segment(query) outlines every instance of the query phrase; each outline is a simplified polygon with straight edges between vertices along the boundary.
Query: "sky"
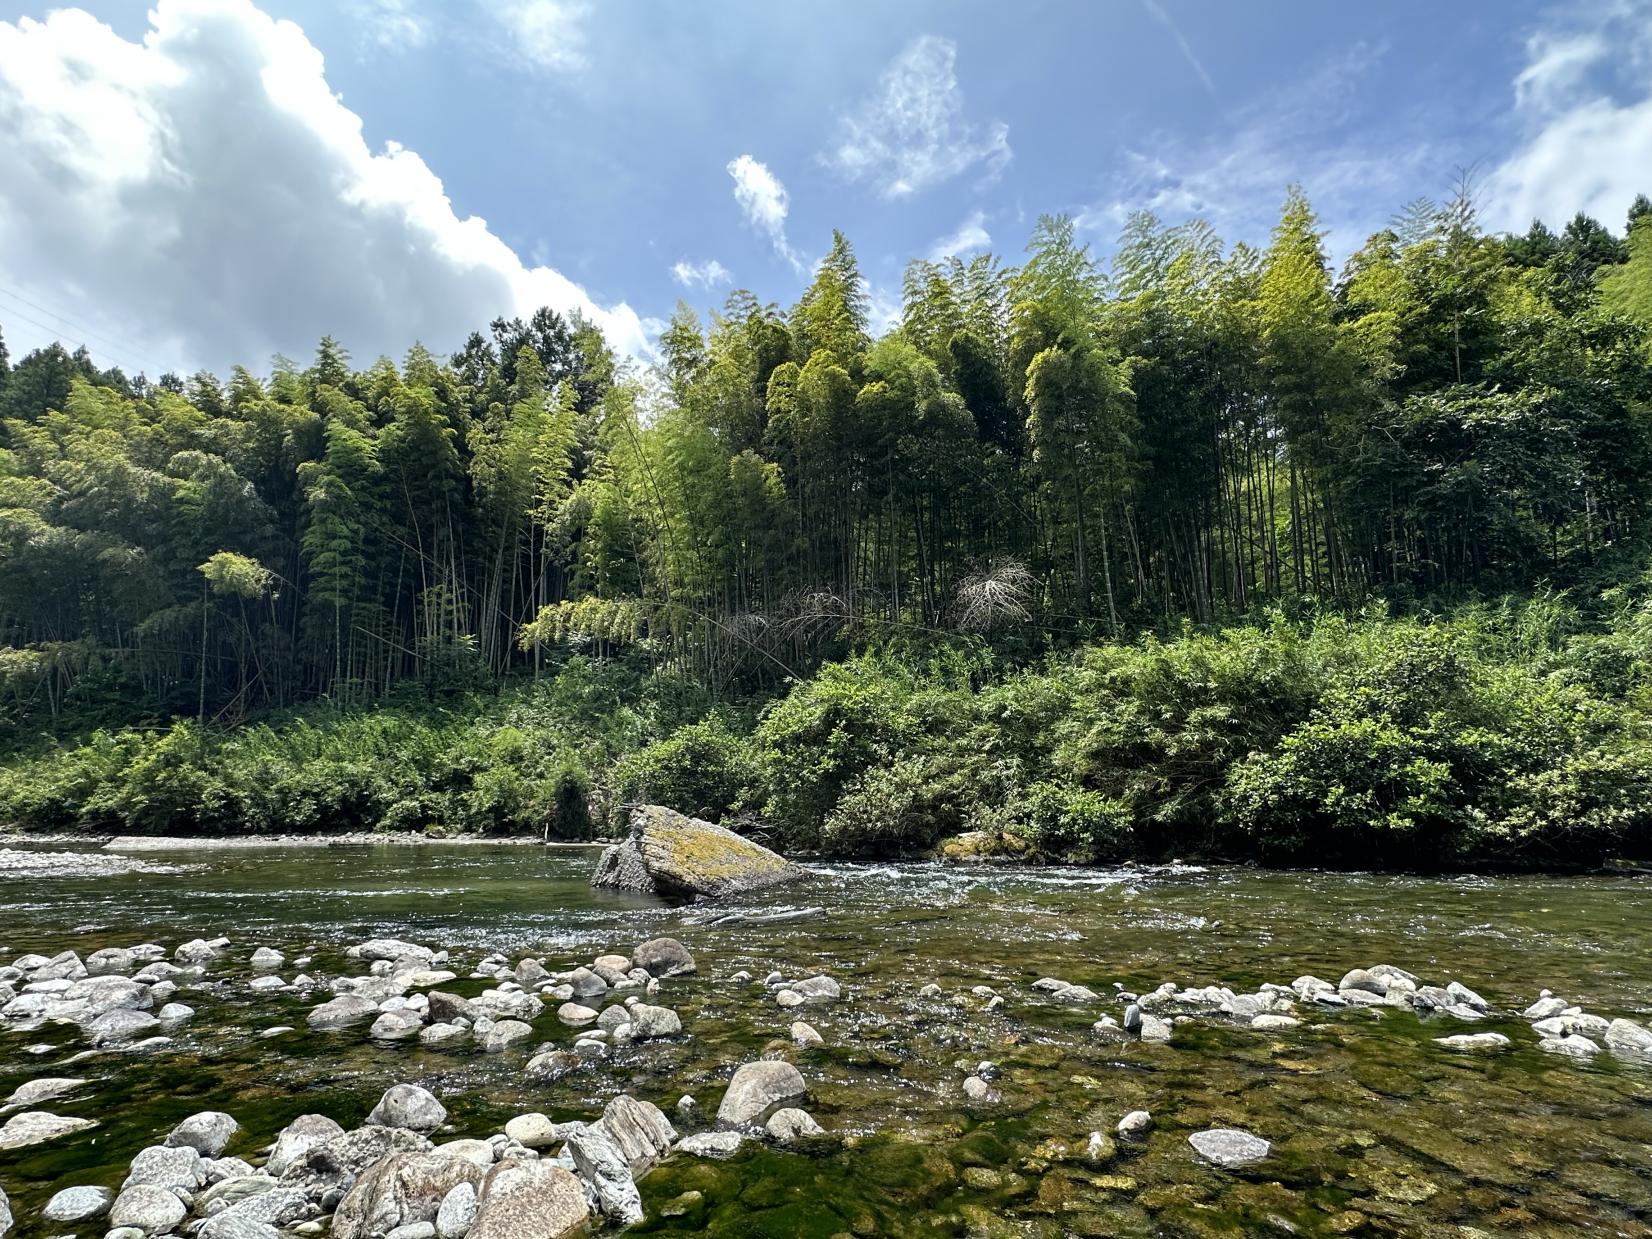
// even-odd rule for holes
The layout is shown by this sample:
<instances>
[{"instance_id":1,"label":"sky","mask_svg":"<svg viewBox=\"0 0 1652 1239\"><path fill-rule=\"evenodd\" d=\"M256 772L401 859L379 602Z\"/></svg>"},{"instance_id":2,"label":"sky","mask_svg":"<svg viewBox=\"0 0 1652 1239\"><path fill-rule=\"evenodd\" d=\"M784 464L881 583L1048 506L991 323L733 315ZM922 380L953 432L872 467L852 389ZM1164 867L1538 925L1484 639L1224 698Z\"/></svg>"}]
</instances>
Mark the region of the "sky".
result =
<instances>
[{"instance_id":1,"label":"sky","mask_svg":"<svg viewBox=\"0 0 1652 1239\"><path fill-rule=\"evenodd\" d=\"M1339 262L1413 198L1446 196L1468 171L1488 228L1522 230L1536 217L1558 228L1581 207L1618 232L1635 193L1652 191L1652 0L1389 0L1382 4L1149 0L456 0L86 0L79 8L0 0L0 328L13 356L58 337L130 372L264 370L277 352L306 362L323 334L336 336L362 364L420 341L445 354L494 318L548 305L597 320L618 350L645 363L678 298L704 313L738 287L788 307L840 228L856 246L878 327L898 314L901 273L908 259L989 251L1015 263L1039 214L1065 212L1104 259L1131 211L1208 219L1226 240L1264 244L1288 184L1304 185Z\"/></svg>"}]
</instances>

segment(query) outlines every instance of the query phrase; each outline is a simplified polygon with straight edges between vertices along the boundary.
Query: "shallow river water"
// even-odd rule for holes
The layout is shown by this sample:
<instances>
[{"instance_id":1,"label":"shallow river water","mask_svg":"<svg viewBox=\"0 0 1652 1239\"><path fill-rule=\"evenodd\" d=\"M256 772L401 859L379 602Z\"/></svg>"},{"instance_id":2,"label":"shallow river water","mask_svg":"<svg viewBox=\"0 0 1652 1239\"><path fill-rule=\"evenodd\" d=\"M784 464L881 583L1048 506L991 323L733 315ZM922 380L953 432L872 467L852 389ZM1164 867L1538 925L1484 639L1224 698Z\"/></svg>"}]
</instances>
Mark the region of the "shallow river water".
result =
<instances>
[{"instance_id":1,"label":"shallow river water","mask_svg":"<svg viewBox=\"0 0 1652 1239\"><path fill-rule=\"evenodd\" d=\"M66 1065L86 1044L73 1025L0 1032L0 1098L35 1076L87 1075L92 1087L43 1108L101 1120L99 1128L0 1156L0 1176L24 1235L58 1233L37 1220L52 1191L78 1182L118 1186L130 1157L193 1111L222 1108L243 1125L231 1154L252 1154L298 1113L321 1111L352 1127L391 1083L420 1082L444 1099L453 1136L486 1136L521 1111L588 1119L622 1090L673 1110L686 1092L712 1111L733 1068L780 1040L809 1083L808 1109L836 1140L798 1153L749 1144L732 1162L671 1158L642 1182L647 1232L725 1236L1404 1235L1652 1235L1652 1066L1605 1052L1587 1061L1543 1053L1519 1012L1545 987L1597 1015L1645 1020L1652 1009L1652 881L1634 878L1429 878L1196 868L1073 870L815 865L810 881L717 910L760 914L819 904L823 912L780 924L708 926L709 909L590 890L593 853L522 846L392 846L152 853L127 859L0 850L0 957L228 935L234 948L178 998L198 1011L170 1046L141 1054L106 1052ZM698 958L698 975L668 980L658 1000L680 1012L688 1038L631 1046L551 1084L521 1072L534 1047L573 1040L548 1007L528 1044L501 1054L369 1043L364 1029L311 1033L302 1017L321 998L252 992L247 958L258 945L316 957L311 976L359 973L339 952L364 938L389 935L451 950L461 979L486 952L540 956L554 972L659 935L678 936ZM1117 990L1224 983L1239 991L1380 963L1473 987L1503 1013L1471 1025L1403 1010L1306 1011L1301 1027L1265 1032L1213 1018L1178 1025L1169 1044L1123 1043L1090 1030ZM1241 1127L1274 1142L1269 1159L1235 1173L1201 1163L1185 1138L1203 1127ZM784 1012L761 987L729 980L738 971L834 975L845 990L837 1004ZM1086 1140L1138 1107L1152 1112L1155 1130L1098 1161L1085 1158ZM999 1064L997 1103L969 1105L960 1085L983 1058ZM1451 1053L1436 1036L1503 1031L1514 1045L1494 1053ZM1031 988L1044 975L1091 987L1100 1003L1063 1004ZM798 1014L823 1033L824 1049L794 1050L786 1033ZM1006 999L994 1013L968 991L983 984ZM485 983L462 979L443 987L474 995ZM260 1029L291 1024L297 1031L261 1039Z\"/></svg>"}]
</instances>

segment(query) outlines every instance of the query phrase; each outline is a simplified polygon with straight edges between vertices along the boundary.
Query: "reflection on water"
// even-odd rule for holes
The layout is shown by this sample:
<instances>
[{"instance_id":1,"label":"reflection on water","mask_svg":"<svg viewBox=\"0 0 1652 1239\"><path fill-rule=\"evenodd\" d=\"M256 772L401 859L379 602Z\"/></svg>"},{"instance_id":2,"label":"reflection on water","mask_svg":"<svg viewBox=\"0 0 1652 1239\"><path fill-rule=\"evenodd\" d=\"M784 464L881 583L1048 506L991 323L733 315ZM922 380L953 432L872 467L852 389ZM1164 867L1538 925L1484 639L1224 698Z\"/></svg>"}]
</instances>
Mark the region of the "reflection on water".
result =
<instances>
[{"instance_id":1,"label":"reflection on water","mask_svg":"<svg viewBox=\"0 0 1652 1239\"><path fill-rule=\"evenodd\" d=\"M806 1011L828 1047L794 1054L811 1083L810 1111L845 1143L806 1155L756 1149L722 1165L674 1159L644 1182L650 1232L732 1235L1652 1234L1652 1069L1606 1055L1585 1062L1546 1056L1517 1017L1468 1026L1400 1011L1312 1015L1301 1028L1268 1034L1210 1021L1180 1026L1171 1045L1107 1044L1088 1029L1116 990L1222 982L1239 989L1387 961L1437 983L1461 979L1500 1008L1520 1010L1545 986L1597 1014L1644 1019L1652 1004L1652 907L1645 878L1461 878L1283 873L1188 866L1086 870L819 865L809 883L716 909L758 916L817 904L826 910L802 920L749 926L699 924L709 910L589 889L590 854L527 847L382 847L147 854L140 863L90 852L61 867L0 852L0 956L229 935L237 949L201 986L179 993L199 1014L169 1051L141 1057L104 1054L64 1068L83 1044L72 1027L0 1033L0 1096L35 1075L90 1075L94 1087L50 1109L104 1119L101 1128L53 1145L0 1154L0 1181L28 1220L54 1189L79 1181L117 1185L132 1154L195 1109L225 1108L247 1129L233 1152L257 1149L289 1118L312 1109L357 1122L389 1083L420 1081L445 1097L458 1135L485 1135L522 1109L585 1118L613 1093L629 1090L670 1110L684 1092L713 1107L732 1066L785 1038L793 1015L730 974L829 971L846 986L842 1004ZM384 934L452 948L463 966L491 950L544 955L553 969L663 933L681 937L700 959L701 975L667 983L691 1039L637 1047L552 1085L522 1079L523 1052L494 1055L366 1044L363 1032L305 1032L303 1000L250 992L245 958L258 945L318 954L311 974L342 972L341 946ZM1203 1126L1242 1126L1274 1141L1275 1157L1240 1176L1198 1165L1184 1138ZM1084 1159L1085 1140L1135 1107L1153 1111L1157 1130L1096 1164ZM983 1057L1001 1064L1003 1103L984 1111L965 1107L959 1084ZM1510 1035L1515 1047L1490 1057L1446 1053L1433 1037L1489 1029ZM1058 1003L1029 988L1045 974L1088 986L1104 997L1099 1008ZM572 1040L548 1012L535 1024L539 1041ZM992 985L1007 1003L990 1015L968 990ZM258 1031L281 1023L300 1030L265 1040ZM932 980L944 996L918 997Z\"/></svg>"}]
</instances>

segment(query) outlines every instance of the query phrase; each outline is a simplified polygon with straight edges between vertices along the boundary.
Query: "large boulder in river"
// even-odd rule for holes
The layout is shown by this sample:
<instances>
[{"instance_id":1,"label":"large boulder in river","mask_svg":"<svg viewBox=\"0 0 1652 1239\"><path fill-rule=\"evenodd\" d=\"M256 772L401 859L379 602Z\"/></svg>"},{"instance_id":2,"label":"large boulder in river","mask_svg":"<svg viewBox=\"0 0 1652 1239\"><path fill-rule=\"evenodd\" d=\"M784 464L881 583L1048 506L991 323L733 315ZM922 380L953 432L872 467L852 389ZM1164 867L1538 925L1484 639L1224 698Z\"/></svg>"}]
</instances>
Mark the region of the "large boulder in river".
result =
<instances>
[{"instance_id":1,"label":"large boulder in river","mask_svg":"<svg viewBox=\"0 0 1652 1239\"><path fill-rule=\"evenodd\" d=\"M604 851L591 880L595 887L670 895L729 896L797 880L806 872L774 852L719 825L692 818L662 806L644 805L632 809L628 838Z\"/></svg>"}]
</instances>

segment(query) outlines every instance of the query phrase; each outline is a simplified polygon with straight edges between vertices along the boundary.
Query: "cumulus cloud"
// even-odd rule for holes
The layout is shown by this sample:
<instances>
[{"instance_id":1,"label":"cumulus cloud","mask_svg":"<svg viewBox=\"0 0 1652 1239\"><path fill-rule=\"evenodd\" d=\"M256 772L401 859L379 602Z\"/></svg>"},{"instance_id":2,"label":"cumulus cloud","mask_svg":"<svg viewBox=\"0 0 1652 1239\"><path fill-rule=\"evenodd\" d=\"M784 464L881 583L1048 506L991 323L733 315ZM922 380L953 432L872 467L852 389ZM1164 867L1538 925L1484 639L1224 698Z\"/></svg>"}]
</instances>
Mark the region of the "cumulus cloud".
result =
<instances>
[{"instance_id":1,"label":"cumulus cloud","mask_svg":"<svg viewBox=\"0 0 1652 1239\"><path fill-rule=\"evenodd\" d=\"M1534 217L1559 227L1580 208L1615 229L1637 193L1646 191L1652 162L1652 0L1608 0L1572 14L1577 25L1540 29L1527 42L1527 63L1514 81L1514 96L1521 137L1515 151L1487 173L1483 188L1487 226L1522 232Z\"/></svg>"},{"instance_id":2,"label":"cumulus cloud","mask_svg":"<svg viewBox=\"0 0 1652 1239\"><path fill-rule=\"evenodd\" d=\"M789 196L784 186L767 166L748 154L742 154L727 164L726 169L734 182L734 196L749 224L768 237L776 252L787 259L795 269L802 270L802 260L791 247L785 234L785 224L789 211Z\"/></svg>"},{"instance_id":3,"label":"cumulus cloud","mask_svg":"<svg viewBox=\"0 0 1652 1239\"><path fill-rule=\"evenodd\" d=\"M329 89L322 57L296 24L271 19L247 0L157 0L142 42L129 42L81 10L58 10L43 20L0 24L0 267L24 295L169 362L186 365L258 364L276 350L302 357L322 334L332 333L361 357L400 353L416 338L444 351L498 314L526 314L541 304L591 317L623 353L649 356L648 331L630 306L601 307L579 286L549 266L527 266L479 217L458 217L438 177L415 152L392 143L376 154L363 141L361 121Z\"/></svg>"},{"instance_id":4,"label":"cumulus cloud","mask_svg":"<svg viewBox=\"0 0 1652 1239\"><path fill-rule=\"evenodd\" d=\"M979 165L988 180L997 175L1012 156L1007 125L996 121L978 128L964 118L964 97L955 72L957 45L946 39L926 34L915 41L895 58L882 76L874 94L859 109L841 119L836 144L821 156L823 163L849 181L869 181L883 197L898 198L935 187Z\"/></svg>"},{"instance_id":5,"label":"cumulus cloud","mask_svg":"<svg viewBox=\"0 0 1652 1239\"><path fill-rule=\"evenodd\" d=\"M710 259L700 263L692 263L686 260L677 261L671 269L673 279L679 284L688 288L699 287L707 291L718 285L731 282L732 273L716 259Z\"/></svg>"},{"instance_id":6,"label":"cumulus cloud","mask_svg":"<svg viewBox=\"0 0 1652 1239\"><path fill-rule=\"evenodd\" d=\"M930 258L936 260L952 256L963 256L988 249L993 241L985 225L985 216L982 210L977 209L969 214L953 232L937 240L931 249Z\"/></svg>"}]
</instances>

